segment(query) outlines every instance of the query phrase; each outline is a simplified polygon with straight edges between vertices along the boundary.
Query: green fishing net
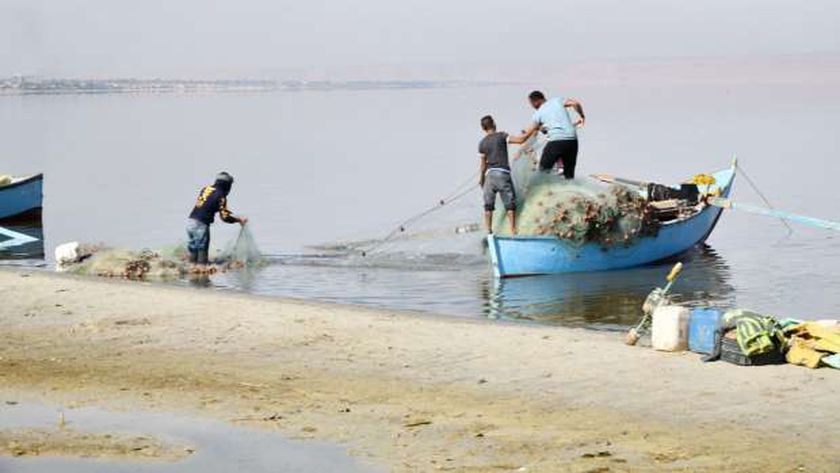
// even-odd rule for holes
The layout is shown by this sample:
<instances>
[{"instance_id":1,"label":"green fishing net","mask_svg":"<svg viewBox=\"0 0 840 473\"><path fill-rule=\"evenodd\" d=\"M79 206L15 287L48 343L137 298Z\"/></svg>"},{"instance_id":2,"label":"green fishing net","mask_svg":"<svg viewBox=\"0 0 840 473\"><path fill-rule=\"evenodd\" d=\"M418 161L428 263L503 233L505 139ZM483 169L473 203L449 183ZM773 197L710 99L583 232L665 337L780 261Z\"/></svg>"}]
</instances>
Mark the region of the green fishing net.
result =
<instances>
[{"instance_id":1,"label":"green fishing net","mask_svg":"<svg viewBox=\"0 0 840 473\"><path fill-rule=\"evenodd\" d=\"M64 270L71 273L104 277L138 280L169 280L178 278L187 273L189 269L185 259L163 255L150 250L132 251L121 249L97 248L89 252L88 256L77 263L65 266Z\"/></svg>"},{"instance_id":2,"label":"green fishing net","mask_svg":"<svg viewBox=\"0 0 840 473\"><path fill-rule=\"evenodd\" d=\"M555 236L573 245L581 245L592 242L605 246L628 245L640 237L656 234L658 227L643 196L627 187L605 184L588 177L567 180L556 170L544 172L538 170L538 160L544 143L539 140L533 140L512 156L511 171L517 196L517 230L519 235L532 236ZM494 221L494 233L504 235L509 232L504 210L498 203Z\"/></svg>"},{"instance_id":3,"label":"green fishing net","mask_svg":"<svg viewBox=\"0 0 840 473\"><path fill-rule=\"evenodd\" d=\"M79 260L72 262L68 262L60 266L60 271L83 275L136 280L170 280L182 277L190 273L192 269L185 244L161 248L155 251L151 250L134 251L123 249L104 247L100 245L79 245ZM262 257L253 235L246 225L240 231L236 238L229 242L224 249L213 258L214 270L224 271L233 270L249 266L259 265L262 261Z\"/></svg>"},{"instance_id":4,"label":"green fishing net","mask_svg":"<svg viewBox=\"0 0 840 473\"><path fill-rule=\"evenodd\" d=\"M244 265L259 265L263 260L262 255L251 231L249 225L243 225L240 230L236 238L229 242L217 258L221 261L228 263L234 263Z\"/></svg>"}]
</instances>

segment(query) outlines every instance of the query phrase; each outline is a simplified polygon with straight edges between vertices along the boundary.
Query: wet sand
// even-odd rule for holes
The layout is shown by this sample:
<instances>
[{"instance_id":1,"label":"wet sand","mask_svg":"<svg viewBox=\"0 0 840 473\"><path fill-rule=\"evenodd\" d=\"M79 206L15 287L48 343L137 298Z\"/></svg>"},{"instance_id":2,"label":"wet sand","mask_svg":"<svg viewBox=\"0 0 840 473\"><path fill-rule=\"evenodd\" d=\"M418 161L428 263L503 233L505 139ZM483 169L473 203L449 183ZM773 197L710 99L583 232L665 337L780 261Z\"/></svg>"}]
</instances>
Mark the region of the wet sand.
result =
<instances>
[{"instance_id":1,"label":"wet sand","mask_svg":"<svg viewBox=\"0 0 840 473\"><path fill-rule=\"evenodd\" d=\"M840 410L836 406L840 372L785 366L743 368L721 363L702 364L694 354L667 354L621 344L619 335L564 328L467 321L459 319L126 282L85 279L25 270L3 269L0 276L0 396L72 405L93 405L113 409L151 409L211 417L253 427L275 429L286 436L339 442L366 463L393 471L837 471L840 460Z\"/></svg>"},{"instance_id":2,"label":"wet sand","mask_svg":"<svg viewBox=\"0 0 840 473\"><path fill-rule=\"evenodd\" d=\"M0 406L0 472L31 473L55 472L72 473L228 473L232 471L245 471L249 473L304 472L377 473L385 470L362 466L340 446L327 442L289 440L269 429L256 429L219 420L189 416L167 411L153 412L134 409L124 410L110 410L92 406L65 407L41 403L7 401ZM62 413L64 422L56 422L57 413ZM154 436L143 434L154 431Z\"/></svg>"},{"instance_id":3,"label":"wet sand","mask_svg":"<svg viewBox=\"0 0 840 473\"><path fill-rule=\"evenodd\" d=\"M26 429L0 430L0 455L19 457L34 457L55 456L114 459L122 460L129 459L175 461L185 458L192 450L188 447L167 444L153 437L116 435L111 433L85 432L68 429L54 428L56 429Z\"/></svg>"}]
</instances>

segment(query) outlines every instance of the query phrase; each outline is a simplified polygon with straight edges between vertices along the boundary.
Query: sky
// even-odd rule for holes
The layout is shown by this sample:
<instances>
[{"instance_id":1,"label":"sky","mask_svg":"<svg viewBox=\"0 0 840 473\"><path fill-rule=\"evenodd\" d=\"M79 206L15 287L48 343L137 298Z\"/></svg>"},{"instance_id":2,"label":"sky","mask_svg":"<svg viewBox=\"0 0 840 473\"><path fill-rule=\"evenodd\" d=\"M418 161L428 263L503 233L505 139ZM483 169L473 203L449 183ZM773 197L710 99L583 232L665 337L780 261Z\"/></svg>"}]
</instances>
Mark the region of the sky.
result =
<instances>
[{"instance_id":1,"label":"sky","mask_svg":"<svg viewBox=\"0 0 840 473\"><path fill-rule=\"evenodd\" d=\"M512 65L598 61L624 61L647 58L727 57L840 53L840 3L836 0L578 0L522 1L504 0L295 0L0 0L0 77L14 74L83 77L148 77L281 76L307 71L350 70L371 67L442 69L456 65Z\"/></svg>"}]
</instances>

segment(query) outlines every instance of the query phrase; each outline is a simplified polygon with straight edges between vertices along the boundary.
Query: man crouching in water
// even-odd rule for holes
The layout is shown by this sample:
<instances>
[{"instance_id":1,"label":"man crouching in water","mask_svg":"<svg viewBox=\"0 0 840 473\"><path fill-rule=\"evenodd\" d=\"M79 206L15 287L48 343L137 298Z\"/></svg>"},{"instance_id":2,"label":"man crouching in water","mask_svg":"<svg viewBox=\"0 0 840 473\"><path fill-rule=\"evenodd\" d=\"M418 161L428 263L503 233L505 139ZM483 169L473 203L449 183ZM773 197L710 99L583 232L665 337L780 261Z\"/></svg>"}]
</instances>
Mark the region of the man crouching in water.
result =
<instances>
[{"instance_id":1,"label":"man crouching in water","mask_svg":"<svg viewBox=\"0 0 840 473\"><path fill-rule=\"evenodd\" d=\"M227 223L238 223L244 226L248 221L246 217L235 216L227 207L227 197L234 181L232 176L226 172L222 172L217 175L214 184L202 188L195 205L189 217L187 225L188 245L190 262L196 266L192 269L196 272L206 272L209 262L210 226L214 221L215 214L218 212L222 220Z\"/></svg>"},{"instance_id":2,"label":"man crouching in water","mask_svg":"<svg viewBox=\"0 0 840 473\"><path fill-rule=\"evenodd\" d=\"M497 131L495 122L492 116L488 115L481 118L481 127L487 135L479 142L480 166L480 174L479 185L483 190L485 215L485 223L488 233L493 233L492 219L495 208L496 195L499 194L507 212L507 217L512 235L516 235L516 196L511 176L508 152L508 143L521 144L526 139L512 138L506 133Z\"/></svg>"}]
</instances>

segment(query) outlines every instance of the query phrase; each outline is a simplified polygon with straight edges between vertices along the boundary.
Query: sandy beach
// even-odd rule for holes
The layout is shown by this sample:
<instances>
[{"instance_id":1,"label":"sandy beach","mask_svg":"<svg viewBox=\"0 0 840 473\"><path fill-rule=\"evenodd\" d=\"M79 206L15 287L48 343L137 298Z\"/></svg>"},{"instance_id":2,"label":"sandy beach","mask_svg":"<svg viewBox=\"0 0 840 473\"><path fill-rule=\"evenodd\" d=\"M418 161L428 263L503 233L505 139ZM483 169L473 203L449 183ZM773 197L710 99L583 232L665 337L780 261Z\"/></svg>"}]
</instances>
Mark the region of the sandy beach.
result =
<instances>
[{"instance_id":1,"label":"sandy beach","mask_svg":"<svg viewBox=\"0 0 840 473\"><path fill-rule=\"evenodd\" d=\"M120 410L146 409L209 417L255 428L273 429L285 437L332 441L346 447L365 464L388 471L529 471L533 472L680 471L840 471L840 415L836 395L840 390L840 372L788 366L742 368L722 363L702 364L697 354L663 354L647 348L623 346L620 334L554 327L467 320L437 316L248 296L218 291L73 277L23 269L2 269L0 277L0 400L44 402ZM0 440L14 443L16 434L0 428ZM47 450L64 452L59 445Z\"/></svg>"}]
</instances>

